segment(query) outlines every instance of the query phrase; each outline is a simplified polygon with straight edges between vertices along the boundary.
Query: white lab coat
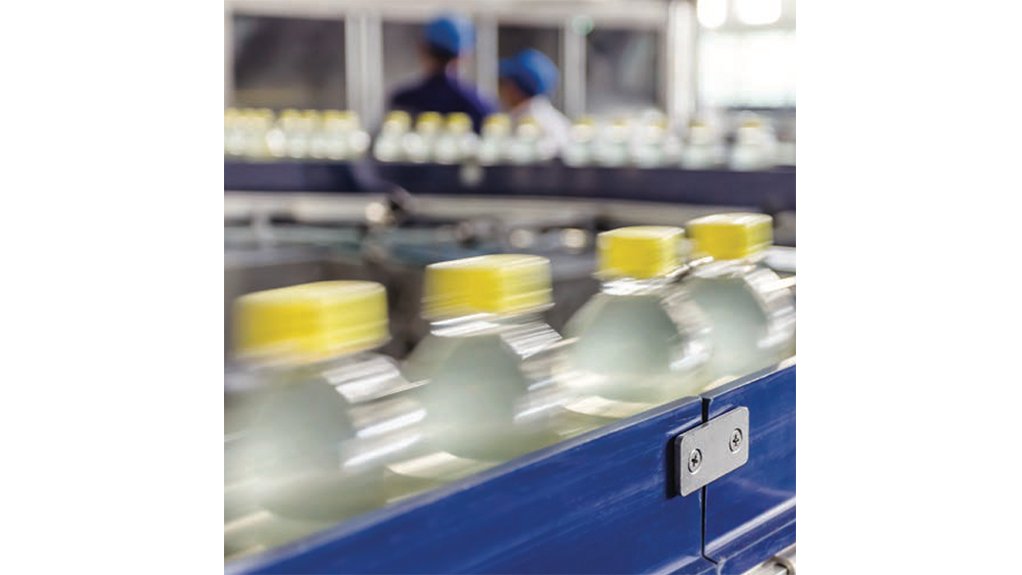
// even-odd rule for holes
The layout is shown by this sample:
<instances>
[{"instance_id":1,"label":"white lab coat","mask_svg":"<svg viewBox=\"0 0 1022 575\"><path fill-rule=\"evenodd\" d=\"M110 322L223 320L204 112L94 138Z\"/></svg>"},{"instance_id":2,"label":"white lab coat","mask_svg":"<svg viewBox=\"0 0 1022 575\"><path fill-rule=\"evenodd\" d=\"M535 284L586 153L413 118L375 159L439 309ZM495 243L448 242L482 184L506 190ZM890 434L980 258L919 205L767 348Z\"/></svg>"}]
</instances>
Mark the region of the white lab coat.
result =
<instances>
[{"instance_id":1,"label":"white lab coat","mask_svg":"<svg viewBox=\"0 0 1022 575\"><path fill-rule=\"evenodd\" d=\"M556 146L558 155L569 142L571 123L566 116L556 109L547 97L539 95L531 98L521 103L509 112L512 119L516 123L526 117L532 117L544 131L544 136L552 141Z\"/></svg>"}]
</instances>

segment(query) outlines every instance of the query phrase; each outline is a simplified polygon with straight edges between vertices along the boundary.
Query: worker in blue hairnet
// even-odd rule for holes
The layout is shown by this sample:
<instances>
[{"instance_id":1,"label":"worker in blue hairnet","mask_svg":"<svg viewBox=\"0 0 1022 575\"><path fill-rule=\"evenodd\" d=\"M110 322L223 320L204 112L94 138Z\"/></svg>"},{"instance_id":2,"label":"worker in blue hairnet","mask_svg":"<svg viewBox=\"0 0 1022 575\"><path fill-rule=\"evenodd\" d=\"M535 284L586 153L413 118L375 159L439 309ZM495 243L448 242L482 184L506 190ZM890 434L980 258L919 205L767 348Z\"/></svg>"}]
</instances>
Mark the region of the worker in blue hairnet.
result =
<instances>
[{"instance_id":1,"label":"worker in blue hairnet","mask_svg":"<svg viewBox=\"0 0 1022 575\"><path fill-rule=\"evenodd\" d=\"M471 117L475 131L479 132L484 117L496 111L496 106L482 96L473 88L458 81L456 72L459 62L472 48L474 41L474 29L470 21L463 17L455 15L445 15L431 21L425 26L420 52L425 78L415 85L395 92L389 107L415 114L428 111L443 113L463 112Z\"/></svg>"},{"instance_id":2,"label":"worker in blue hairnet","mask_svg":"<svg viewBox=\"0 0 1022 575\"><path fill-rule=\"evenodd\" d=\"M558 82L559 74L555 64L540 51L528 48L510 58L502 59L499 64L499 94L501 102L508 111L513 120L517 122L530 116L542 129L546 138L550 139L560 151L568 143L571 124L567 117L555 108L548 96L555 91Z\"/></svg>"}]
</instances>

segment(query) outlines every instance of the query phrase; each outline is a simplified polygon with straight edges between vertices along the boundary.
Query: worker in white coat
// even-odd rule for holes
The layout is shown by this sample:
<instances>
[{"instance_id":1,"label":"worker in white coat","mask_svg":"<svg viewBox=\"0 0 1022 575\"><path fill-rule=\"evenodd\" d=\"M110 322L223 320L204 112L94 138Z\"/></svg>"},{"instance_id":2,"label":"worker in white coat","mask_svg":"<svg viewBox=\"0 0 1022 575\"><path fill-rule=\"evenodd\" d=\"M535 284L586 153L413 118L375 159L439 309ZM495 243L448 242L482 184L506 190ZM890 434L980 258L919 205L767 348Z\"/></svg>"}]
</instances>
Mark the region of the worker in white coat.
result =
<instances>
[{"instance_id":1,"label":"worker in white coat","mask_svg":"<svg viewBox=\"0 0 1022 575\"><path fill-rule=\"evenodd\" d=\"M548 96L556 90L559 74L557 68L549 58L537 50L527 49L510 58L501 60L499 67L499 96L502 104L516 123L529 117L540 126L544 134L556 147L559 152L568 144L571 124L567 117L554 107Z\"/></svg>"}]
</instances>

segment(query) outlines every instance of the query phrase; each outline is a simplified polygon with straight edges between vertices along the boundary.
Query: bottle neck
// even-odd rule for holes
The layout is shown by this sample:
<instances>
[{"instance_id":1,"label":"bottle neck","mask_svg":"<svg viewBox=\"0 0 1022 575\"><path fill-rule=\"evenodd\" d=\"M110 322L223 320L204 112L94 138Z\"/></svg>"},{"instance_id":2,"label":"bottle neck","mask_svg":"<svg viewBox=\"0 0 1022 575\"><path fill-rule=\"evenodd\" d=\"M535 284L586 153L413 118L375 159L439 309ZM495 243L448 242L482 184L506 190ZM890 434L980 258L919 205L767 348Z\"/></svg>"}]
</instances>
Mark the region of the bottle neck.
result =
<instances>
[{"instance_id":1,"label":"bottle neck","mask_svg":"<svg viewBox=\"0 0 1022 575\"><path fill-rule=\"evenodd\" d=\"M759 251L743 258L725 259L708 259L703 263L693 268L693 272L696 276L742 274L750 272L761 266L765 258L765 251Z\"/></svg>"},{"instance_id":2,"label":"bottle neck","mask_svg":"<svg viewBox=\"0 0 1022 575\"><path fill-rule=\"evenodd\" d=\"M306 355L290 355L284 354L259 358L250 358L238 361L243 370L254 372L296 371L315 371L324 369L344 363L359 361L376 349L377 348L364 348L331 355L310 356Z\"/></svg>"},{"instance_id":3,"label":"bottle neck","mask_svg":"<svg viewBox=\"0 0 1022 575\"><path fill-rule=\"evenodd\" d=\"M651 278L632 278L628 277L610 278L603 278L601 285L601 292L610 295L641 295L661 292L669 287L674 282L671 276L659 276Z\"/></svg>"},{"instance_id":4,"label":"bottle neck","mask_svg":"<svg viewBox=\"0 0 1022 575\"><path fill-rule=\"evenodd\" d=\"M513 327L535 322L543 322L542 310L532 310L508 315L503 315L484 313L445 318L438 318L430 320L430 332L437 335L450 336L466 336L508 327Z\"/></svg>"}]
</instances>

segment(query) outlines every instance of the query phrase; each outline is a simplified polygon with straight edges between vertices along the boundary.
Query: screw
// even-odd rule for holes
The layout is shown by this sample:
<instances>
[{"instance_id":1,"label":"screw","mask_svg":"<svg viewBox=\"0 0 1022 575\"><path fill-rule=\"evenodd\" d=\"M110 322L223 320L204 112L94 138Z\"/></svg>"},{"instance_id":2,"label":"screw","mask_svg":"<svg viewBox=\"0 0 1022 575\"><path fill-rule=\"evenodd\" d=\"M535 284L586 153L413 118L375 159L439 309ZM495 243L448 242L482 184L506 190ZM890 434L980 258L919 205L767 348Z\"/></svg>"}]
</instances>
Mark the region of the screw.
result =
<instances>
[{"instance_id":1,"label":"screw","mask_svg":"<svg viewBox=\"0 0 1022 575\"><path fill-rule=\"evenodd\" d=\"M729 448L732 453L735 453L739 451L742 445L743 441L743 434L741 430L736 428L733 431L730 437Z\"/></svg>"},{"instance_id":2,"label":"screw","mask_svg":"<svg viewBox=\"0 0 1022 575\"><path fill-rule=\"evenodd\" d=\"M702 452L698 449L694 449L690 454L687 467L690 473L696 473L701 466L702 458Z\"/></svg>"}]
</instances>

